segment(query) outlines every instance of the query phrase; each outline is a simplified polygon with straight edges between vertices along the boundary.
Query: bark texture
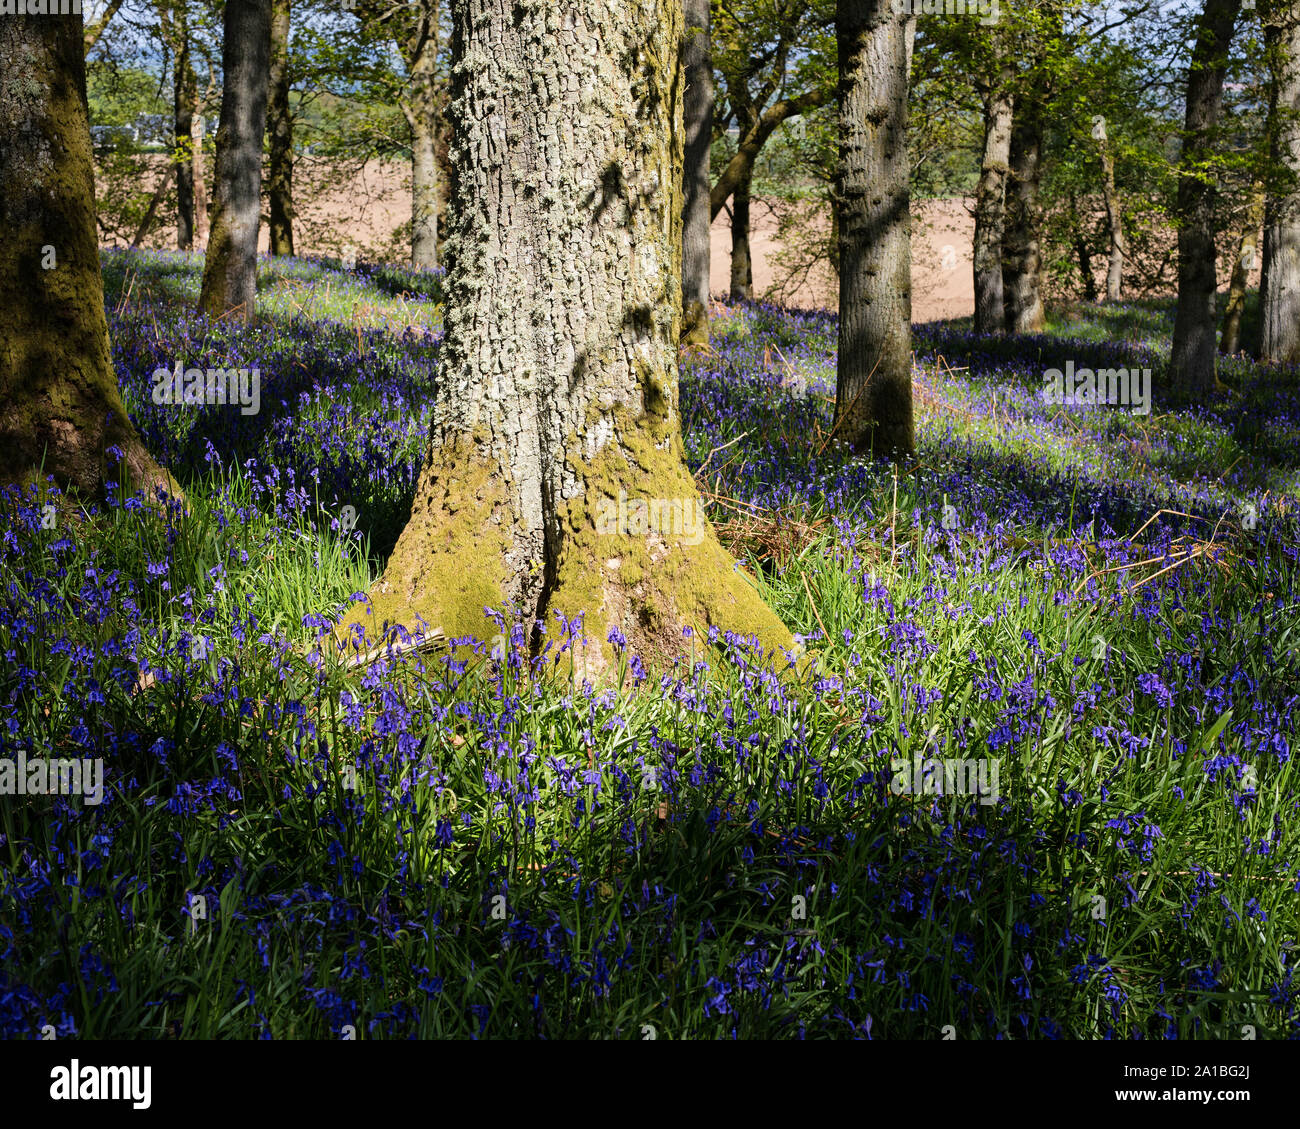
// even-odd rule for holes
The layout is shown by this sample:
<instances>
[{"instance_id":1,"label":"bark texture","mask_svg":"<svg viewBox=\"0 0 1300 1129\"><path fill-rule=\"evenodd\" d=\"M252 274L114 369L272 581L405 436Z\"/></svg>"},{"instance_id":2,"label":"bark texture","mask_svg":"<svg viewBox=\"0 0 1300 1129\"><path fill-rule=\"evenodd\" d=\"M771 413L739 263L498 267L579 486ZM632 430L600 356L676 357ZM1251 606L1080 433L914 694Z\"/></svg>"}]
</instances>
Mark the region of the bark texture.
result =
<instances>
[{"instance_id":1,"label":"bark texture","mask_svg":"<svg viewBox=\"0 0 1300 1129\"><path fill-rule=\"evenodd\" d=\"M263 133L265 127L269 77L271 0L227 0L224 17L223 64L224 84L215 160L213 210L198 310L213 319L232 313L250 323L255 317L257 236L261 217L260 202Z\"/></svg>"},{"instance_id":2,"label":"bark texture","mask_svg":"<svg viewBox=\"0 0 1300 1129\"><path fill-rule=\"evenodd\" d=\"M1217 382L1216 361L1217 291L1215 231L1216 176L1208 165L1214 155L1216 129L1221 115L1223 86L1230 43L1241 0L1207 0L1198 23L1186 94L1185 126L1180 161L1176 211L1178 226L1178 294L1169 370L1173 383L1198 396L1215 389Z\"/></svg>"},{"instance_id":3,"label":"bark texture","mask_svg":"<svg viewBox=\"0 0 1300 1129\"><path fill-rule=\"evenodd\" d=\"M1002 247L1004 314L1006 331L1012 334L1040 333L1046 324L1042 296L1041 217L1040 188L1042 171L1041 160L1043 125L1040 99L1033 91L1018 99L1011 132L1006 216Z\"/></svg>"},{"instance_id":4,"label":"bark texture","mask_svg":"<svg viewBox=\"0 0 1300 1129\"><path fill-rule=\"evenodd\" d=\"M269 145L268 190L269 196L270 248L272 256L293 256L293 220L295 214L293 200L293 178L294 164L290 99L289 38L291 13L290 0L272 0L272 6L267 126Z\"/></svg>"},{"instance_id":5,"label":"bark texture","mask_svg":"<svg viewBox=\"0 0 1300 1129\"><path fill-rule=\"evenodd\" d=\"M1264 246L1265 271L1262 283L1262 307L1261 360L1282 363L1300 362L1300 1L1282 0L1271 12L1267 30L1271 73L1270 122L1271 159L1274 167L1284 173L1285 188L1270 194L1267 204Z\"/></svg>"},{"instance_id":6,"label":"bark texture","mask_svg":"<svg viewBox=\"0 0 1300 1129\"><path fill-rule=\"evenodd\" d=\"M910 173L907 138L907 101L913 20L893 13L889 0L838 0L836 21L839 76L839 158L835 190L839 238L839 344L835 417L837 434L862 454L897 457L914 451L911 372Z\"/></svg>"},{"instance_id":7,"label":"bark texture","mask_svg":"<svg viewBox=\"0 0 1300 1129\"><path fill-rule=\"evenodd\" d=\"M122 449L128 484L149 490L157 483L179 494L172 480L147 453L125 414L111 362L96 233L92 156L86 103L82 17L23 15L0 18L0 133L6 148L0 166L0 483L25 483L45 474L87 498L102 496L105 481L120 481L120 467L111 468L107 448Z\"/></svg>"},{"instance_id":8,"label":"bark texture","mask_svg":"<svg viewBox=\"0 0 1300 1129\"><path fill-rule=\"evenodd\" d=\"M682 63L686 84L684 96L684 133L682 277L683 305L682 343L691 346L707 344L709 339L708 309L710 277L710 194L711 184L710 155L714 110L713 76L710 37L710 0L684 0L685 29L682 47Z\"/></svg>"},{"instance_id":9,"label":"bark texture","mask_svg":"<svg viewBox=\"0 0 1300 1129\"><path fill-rule=\"evenodd\" d=\"M980 334L1001 334L1004 330L1004 311L1002 245L1005 223L1006 189L1009 168L1013 97L1008 87L1009 75L989 93L984 105L984 142L980 174L976 188L973 260L975 306L974 331Z\"/></svg>"},{"instance_id":10,"label":"bark texture","mask_svg":"<svg viewBox=\"0 0 1300 1129\"><path fill-rule=\"evenodd\" d=\"M681 632L713 624L758 637L765 647L790 646L789 635L704 522L694 534L603 526L601 516L649 500L698 507L700 495L684 462L678 411L676 356L681 314L681 10L678 0L573 0L564 4L452 0L452 137L445 335L429 446L410 520L371 596L373 612L357 607L341 626L426 623L452 639L496 634L484 606L556 629L557 616L585 615L593 681L617 668L607 632L616 626L648 664L678 656L691 646Z\"/></svg>"}]
</instances>

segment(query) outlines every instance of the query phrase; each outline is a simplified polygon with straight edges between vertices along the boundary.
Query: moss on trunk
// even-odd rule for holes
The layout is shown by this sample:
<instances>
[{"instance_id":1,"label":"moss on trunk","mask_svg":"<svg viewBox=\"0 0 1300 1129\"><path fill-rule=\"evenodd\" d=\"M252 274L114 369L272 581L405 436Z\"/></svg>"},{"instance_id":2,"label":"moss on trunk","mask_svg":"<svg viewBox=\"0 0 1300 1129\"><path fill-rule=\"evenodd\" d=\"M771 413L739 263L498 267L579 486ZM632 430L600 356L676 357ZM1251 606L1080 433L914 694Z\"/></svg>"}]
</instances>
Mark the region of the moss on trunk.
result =
<instances>
[{"instance_id":1,"label":"moss on trunk","mask_svg":"<svg viewBox=\"0 0 1300 1129\"><path fill-rule=\"evenodd\" d=\"M126 415L111 362L97 242L91 148L86 105L81 17L11 16L0 21L0 134L5 140L4 160L0 162L0 359L0 481L24 484L44 474L87 498L102 497L105 481L121 481L122 471L107 454L111 446L121 449L127 482L147 488L160 484L179 496L177 484L148 454Z\"/></svg>"}]
</instances>

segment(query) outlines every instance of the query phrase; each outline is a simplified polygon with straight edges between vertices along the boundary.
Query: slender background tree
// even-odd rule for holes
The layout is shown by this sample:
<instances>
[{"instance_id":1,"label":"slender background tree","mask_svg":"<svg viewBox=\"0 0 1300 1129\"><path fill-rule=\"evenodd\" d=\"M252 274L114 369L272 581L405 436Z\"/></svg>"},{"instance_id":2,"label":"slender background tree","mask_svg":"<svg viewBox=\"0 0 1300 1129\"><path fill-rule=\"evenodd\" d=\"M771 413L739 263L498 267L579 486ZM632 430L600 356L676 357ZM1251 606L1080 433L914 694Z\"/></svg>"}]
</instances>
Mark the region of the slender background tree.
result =
<instances>
[{"instance_id":1,"label":"slender background tree","mask_svg":"<svg viewBox=\"0 0 1300 1129\"><path fill-rule=\"evenodd\" d=\"M682 271L683 312L682 342L689 345L707 344L709 337L708 306L710 290L710 156L714 116L713 73L710 34L710 0L684 0L685 29L682 51L683 66L686 85L684 100L683 214Z\"/></svg>"},{"instance_id":2,"label":"slender background tree","mask_svg":"<svg viewBox=\"0 0 1300 1129\"><path fill-rule=\"evenodd\" d=\"M255 317L257 244L261 215L262 160L269 78L271 25L271 0L227 0L224 17L222 109L216 147L211 227L198 309L213 319L234 313L250 324Z\"/></svg>"},{"instance_id":3,"label":"slender background tree","mask_svg":"<svg viewBox=\"0 0 1300 1129\"><path fill-rule=\"evenodd\" d=\"M1275 0L1265 11L1271 89L1267 129L1275 186L1265 203L1264 260L1261 294L1262 311L1261 360L1282 363L1300 362L1300 4L1295 0Z\"/></svg>"},{"instance_id":4,"label":"slender background tree","mask_svg":"<svg viewBox=\"0 0 1300 1129\"><path fill-rule=\"evenodd\" d=\"M293 229L294 208L293 197L294 154L293 149L293 124L290 103L291 76L290 69L290 49L291 0L272 0L269 78L267 108L267 132L269 143L268 189L270 209L270 250L273 255L294 255Z\"/></svg>"},{"instance_id":5,"label":"slender background tree","mask_svg":"<svg viewBox=\"0 0 1300 1129\"><path fill-rule=\"evenodd\" d=\"M835 415L836 433L857 451L876 456L903 456L914 452L911 371L911 286L909 160L907 140L907 96L915 20L894 14L889 0L839 0L836 23L839 57L840 168L836 190L840 252L839 343Z\"/></svg>"},{"instance_id":6,"label":"slender background tree","mask_svg":"<svg viewBox=\"0 0 1300 1129\"><path fill-rule=\"evenodd\" d=\"M1217 171L1211 159L1222 108L1223 85L1228 64L1228 53L1242 0L1207 0L1195 28L1195 41L1187 83L1184 132L1180 159L1177 204L1178 240L1178 295L1169 369L1174 384L1195 397L1203 397L1218 385L1216 365L1217 293L1215 204Z\"/></svg>"}]
</instances>

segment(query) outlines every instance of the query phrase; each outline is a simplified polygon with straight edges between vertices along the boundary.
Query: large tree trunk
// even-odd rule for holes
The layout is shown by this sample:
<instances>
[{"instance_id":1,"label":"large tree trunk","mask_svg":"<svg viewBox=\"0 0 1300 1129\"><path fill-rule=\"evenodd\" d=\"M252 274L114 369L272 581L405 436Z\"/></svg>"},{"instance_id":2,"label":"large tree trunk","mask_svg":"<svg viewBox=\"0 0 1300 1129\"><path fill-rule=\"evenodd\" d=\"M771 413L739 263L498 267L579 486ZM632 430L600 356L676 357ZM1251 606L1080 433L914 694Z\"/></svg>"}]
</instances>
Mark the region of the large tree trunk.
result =
<instances>
[{"instance_id":1,"label":"large tree trunk","mask_svg":"<svg viewBox=\"0 0 1300 1129\"><path fill-rule=\"evenodd\" d=\"M710 0L684 0L685 30L682 49L682 63L686 85L684 96L684 134L682 280L683 302L682 344L693 346L707 344L709 339L708 307L710 283L710 159L714 106L713 80L710 35Z\"/></svg>"},{"instance_id":2,"label":"large tree trunk","mask_svg":"<svg viewBox=\"0 0 1300 1129\"><path fill-rule=\"evenodd\" d=\"M1265 273L1261 290L1262 315L1261 360L1283 363L1300 362L1300 4L1295 0L1281 0L1271 13L1267 31L1272 76L1270 98L1270 136L1273 167L1287 172L1290 183L1280 192L1271 193L1267 202L1264 244Z\"/></svg>"},{"instance_id":3,"label":"large tree trunk","mask_svg":"<svg viewBox=\"0 0 1300 1129\"><path fill-rule=\"evenodd\" d=\"M268 182L270 217L270 252L276 256L293 256L293 165L292 118L290 108L289 39L291 9L289 0L272 0L272 8L267 130L270 144Z\"/></svg>"},{"instance_id":4,"label":"large tree trunk","mask_svg":"<svg viewBox=\"0 0 1300 1129\"><path fill-rule=\"evenodd\" d=\"M1101 186L1107 218L1110 245L1106 285L1106 297L1109 302L1119 302L1122 298L1122 280L1126 251L1121 208L1115 181L1114 158L1110 148L1104 119L1099 119L1093 131L1098 143L1102 174Z\"/></svg>"},{"instance_id":5,"label":"large tree trunk","mask_svg":"<svg viewBox=\"0 0 1300 1129\"><path fill-rule=\"evenodd\" d=\"M1253 269L1256 257L1259 230L1264 217L1265 199L1262 188L1257 186L1252 193L1233 266L1218 350L1225 355L1235 354L1239 350L1241 321L1245 309L1249 270Z\"/></svg>"},{"instance_id":6,"label":"large tree trunk","mask_svg":"<svg viewBox=\"0 0 1300 1129\"><path fill-rule=\"evenodd\" d=\"M438 265L439 162L437 152L439 119L437 71L440 5L437 0L421 0L410 33L401 44L409 75L408 94L400 105L411 131L412 149L412 213L411 264L417 268L433 269Z\"/></svg>"},{"instance_id":7,"label":"large tree trunk","mask_svg":"<svg viewBox=\"0 0 1300 1129\"><path fill-rule=\"evenodd\" d=\"M82 16L22 15L0 18L0 133L6 147L0 166L0 416L0 482L25 483L45 474L86 497L102 497L106 481L121 481L120 467L110 466L109 446L121 449L128 482L151 489L157 483L180 494L170 476L150 458L124 411L110 357L97 239L92 157L86 99Z\"/></svg>"},{"instance_id":8,"label":"large tree trunk","mask_svg":"<svg viewBox=\"0 0 1300 1129\"><path fill-rule=\"evenodd\" d=\"M598 643L589 672L594 681L617 668L606 634L615 626L648 664L676 658L692 646L682 628L715 625L758 637L765 647L789 646L791 637L720 545L698 508L700 494L684 462L678 404L676 360L681 311L681 12L679 0L570 0L562 5L453 0L452 177L449 192L445 323L430 441L410 519L372 595L373 615L356 608L343 625L424 622L450 639L497 632L483 608L519 614L526 625L585 613L585 633Z\"/></svg>"},{"instance_id":9,"label":"large tree trunk","mask_svg":"<svg viewBox=\"0 0 1300 1129\"><path fill-rule=\"evenodd\" d=\"M1018 99L1011 132L1006 218L1003 241L1003 280L1005 324L1008 334L1026 334L1042 332L1045 322L1042 294L1042 262L1040 248L1041 214L1040 193L1043 126L1040 100L1034 92Z\"/></svg>"},{"instance_id":10,"label":"large tree trunk","mask_svg":"<svg viewBox=\"0 0 1300 1129\"><path fill-rule=\"evenodd\" d=\"M195 239L195 181L193 124L197 97L197 83L192 61L187 13L184 4L178 4L173 15L169 0L161 0L159 13L163 34L173 49L174 165L177 191L177 248L182 251L192 251Z\"/></svg>"},{"instance_id":11,"label":"large tree trunk","mask_svg":"<svg viewBox=\"0 0 1300 1129\"><path fill-rule=\"evenodd\" d=\"M836 19L839 78L839 157L836 188L840 252L839 341L835 418L837 434L861 454L897 457L914 451L911 373L910 172L907 138L907 98L914 19L892 13L890 0L838 0Z\"/></svg>"},{"instance_id":12,"label":"large tree trunk","mask_svg":"<svg viewBox=\"0 0 1300 1129\"><path fill-rule=\"evenodd\" d=\"M731 221L730 300L736 302L752 300L753 296L752 260L750 246L752 177L747 174L738 181L733 195Z\"/></svg>"},{"instance_id":13,"label":"large tree trunk","mask_svg":"<svg viewBox=\"0 0 1300 1129\"><path fill-rule=\"evenodd\" d=\"M976 191L973 260L975 304L974 329L977 334L1001 334L1004 330L1004 307L1002 254L1013 107L1013 97L1007 86L1009 76L1005 75L985 99L983 156Z\"/></svg>"},{"instance_id":14,"label":"large tree trunk","mask_svg":"<svg viewBox=\"0 0 1300 1129\"><path fill-rule=\"evenodd\" d=\"M1181 154L1176 208L1178 228L1178 294L1170 362L1171 381L1197 396L1213 390L1217 384L1216 364L1217 286L1214 212L1216 192L1215 178L1203 167L1214 155L1214 136L1221 112L1222 91L1231 39L1241 0L1207 0L1197 30L1186 94L1185 128Z\"/></svg>"},{"instance_id":15,"label":"large tree trunk","mask_svg":"<svg viewBox=\"0 0 1300 1129\"><path fill-rule=\"evenodd\" d=\"M255 316L257 239L259 226L263 134L266 122L270 46L271 0L227 0L224 18L223 64L224 84L215 160L215 186L210 234L198 310L214 319L233 312L249 323Z\"/></svg>"}]
</instances>

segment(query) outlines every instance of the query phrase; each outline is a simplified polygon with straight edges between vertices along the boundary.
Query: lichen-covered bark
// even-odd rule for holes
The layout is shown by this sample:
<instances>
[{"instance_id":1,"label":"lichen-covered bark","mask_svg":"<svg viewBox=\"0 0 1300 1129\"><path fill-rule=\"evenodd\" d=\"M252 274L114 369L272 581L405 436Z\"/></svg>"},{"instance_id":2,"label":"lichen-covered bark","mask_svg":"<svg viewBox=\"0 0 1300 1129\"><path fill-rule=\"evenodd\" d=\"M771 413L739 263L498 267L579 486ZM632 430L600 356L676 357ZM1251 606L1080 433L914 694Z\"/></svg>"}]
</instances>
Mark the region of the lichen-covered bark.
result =
<instances>
[{"instance_id":1,"label":"lichen-covered bark","mask_svg":"<svg viewBox=\"0 0 1300 1129\"><path fill-rule=\"evenodd\" d=\"M839 0L836 23L839 66L839 162L835 192L839 235L839 345L835 418L836 433L863 454L895 457L914 451L911 373L910 176L907 137L907 99L913 18L894 14L889 0Z\"/></svg>"},{"instance_id":2,"label":"lichen-covered bark","mask_svg":"<svg viewBox=\"0 0 1300 1129\"><path fill-rule=\"evenodd\" d=\"M257 240L261 214L260 201L263 132L265 127L269 77L271 0L226 0L222 61L224 80L220 123L217 137L213 205L208 245L198 309L213 319L233 313L250 323L255 317Z\"/></svg>"},{"instance_id":3,"label":"lichen-covered bark","mask_svg":"<svg viewBox=\"0 0 1300 1129\"><path fill-rule=\"evenodd\" d=\"M293 256L293 168L292 116L290 106L289 39L291 13L290 0L272 0L272 8L267 123L269 150L268 185L270 251L275 256Z\"/></svg>"},{"instance_id":4,"label":"lichen-covered bark","mask_svg":"<svg viewBox=\"0 0 1300 1129\"><path fill-rule=\"evenodd\" d=\"M1267 35L1271 75L1269 128L1272 163L1290 181L1285 187L1270 194L1267 207L1264 247L1265 272L1261 287L1262 319L1261 360L1280 363L1300 363L1300 0L1276 0L1269 8Z\"/></svg>"},{"instance_id":5,"label":"lichen-covered bark","mask_svg":"<svg viewBox=\"0 0 1300 1129\"><path fill-rule=\"evenodd\" d=\"M372 596L373 619L358 608L342 625L424 622L453 638L495 634L484 605L555 626L554 614L585 614L586 635L601 644L590 673L611 670L615 655L604 639L614 625L646 659L666 659L687 649L681 628L718 625L757 636L767 648L789 644L788 632L761 601L706 526L700 538L601 530L601 499L663 497L698 504L698 492L684 464L677 404L676 353L680 323L681 137L680 5L677 0L577 0L559 6L534 0L453 0L451 116L453 127L444 342L428 453L412 515Z\"/></svg>"},{"instance_id":6,"label":"lichen-covered bark","mask_svg":"<svg viewBox=\"0 0 1300 1129\"><path fill-rule=\"evenodd\" d=\"M710 36L710 0L684 0L685 30L682 45L682 65L685 76L684 107L684 133L682 277L683 307L682 343L691 346L707 344L709 337L708 307L710 278L710 152L712 136L714 96Z\"/></svg>"},{"instance_id":7,"label":"lichen-covered bark","mask_svg":"<svg viewBox=\"0 0 1300 1129\"><path fill-rule=\"evenodd\" d=\"M0 168L0 481L24 483L40 474L52 474L63 489L73 488L86 497L101 497L109 468L108 447L122 449L129 483L148 488L159 483L180 494L172 480L148 455L125 414L111 363L96 233L91 144L87 116L81 16L22 15L0 18L0 136L5 142Z\"/></svg>"},{"instance_id":8,"label":"lichen-covered bark","mask_svg":"<svg viewBox=\"0 0 1300 1129\"><path fill-rule=\"evenodd\" d=\"M1207 0L1197 28L1186 94L1185 126L1180 161L1176 211L1178 227L1178 294L1169 370L1174 383L1195 394L1213 390L1217 383L1216 360L1216 270L1215 221L1216 175L1206 167L1216 148L1215 135L1222 108L1222 93L1232 35L1241 0Z\"/></svg>"},{"instance_id":9,"label":"lichen-covered bark","mask_svg":"<svg viewBox=\"0 0 1300 1129\"><path fill-rule=\"evenodd\" d=\"M1046 324L1042 299L1041 214L1040 192L1043 125L1039 95L1033 90L1017 99L1011 133L1005 219L1002 250L1005 329L1012 334L1040 333Z\"/></svg>"},{"instance_id":10,"label":"lichen-covered bark","mask_svg":"<svg viewBox=\"0 0 1300 1129\"><path fill-rule=\"evenodd\" d=\"M974 331L983 334L1001 334L1004 330L1002 242L1004 231L1007 180L1009 164L1013 100L1009 87L1010 75L1004 72L1001 81L986 95L984 110L984 142L980 173L976 188L973 261L975 305L974 316Z\"/></svg>"}]
</instances>

